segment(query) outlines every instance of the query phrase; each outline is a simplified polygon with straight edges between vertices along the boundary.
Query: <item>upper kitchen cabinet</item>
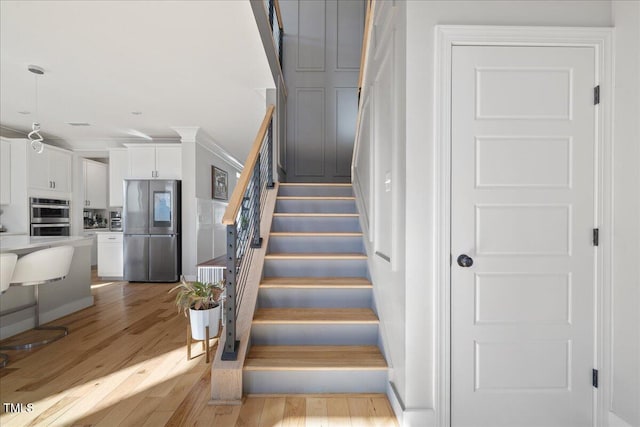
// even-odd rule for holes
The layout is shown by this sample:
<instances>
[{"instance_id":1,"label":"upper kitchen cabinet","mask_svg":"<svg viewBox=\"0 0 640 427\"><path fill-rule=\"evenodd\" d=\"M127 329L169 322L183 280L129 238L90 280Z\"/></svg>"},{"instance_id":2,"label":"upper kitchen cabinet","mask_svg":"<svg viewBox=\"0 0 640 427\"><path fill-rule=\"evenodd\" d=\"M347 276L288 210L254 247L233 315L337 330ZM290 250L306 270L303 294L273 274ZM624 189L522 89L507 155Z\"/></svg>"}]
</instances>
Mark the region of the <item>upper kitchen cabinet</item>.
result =
<instances>
[{"instance_id":1,"label":"upper kitchen cabinet","mask_svg":"<svg viewBox=\"0 0 640 427\"><path fill-rule=\"evenodd\" d=\"M127 149L113 149L109 151L109 205L112 207L123 207L123 182L125 178L127 178L129 170L129 157Z\"/></svg>"},{"instance_id":2,"label":"upper kitchen cabinet","mask_svg":"<svg viewBox=\"0 0 640 427\"><path fill-rule=\"evenodd\" d=\"M44 151L39 154L28 148L28 164L29 188L33 190L45 190L49 192L62 193L71 193L71 184L72 156L70 152L46 144Z\"/></svg>"},{"instance_id":3,"label":"upper kitchen cabinet","mask_svg":"<svg viewBox=\"0 0 640 427\"><path fill-rule=\"evenodd\" d=\"M161 179L181 179L182 149L180 145L172 146L159 146L156 147L155 163L156 161L156 178Z\"/></svg>"},{"instance_id":4,"label":"upper kitchen cabinet","mask_svg":"<svg viewBox=\"0 0 640 427\"><path fill-rule=\"evenodd\" d=\"M11 143L8 141L0 140L0 205L7 205L11 203Z\"/></svg>"},{"instance_id":5,"label":"upper kitchen cabinet","mask_svg":"<svg viewBox=\"0 0 640 427\"><path fill-rule=\"evenodd\" d=\"M83 159L84 189L85 198L84 205L85 207L95 209L107 209L107 165L94 161L86 159Z\"/></svg>"},{"instance_id":6,"label":"upper kitchen cabinet","mask_svg":"<svg viewBox=\"0 0 640 427\"><path fill-rule=\"evenodd\" d=\"M181 144L143 145L132 145L127 145L129 157L129 173L128 177L134 179L181 179Z\"/></svg>"}]
</instances>

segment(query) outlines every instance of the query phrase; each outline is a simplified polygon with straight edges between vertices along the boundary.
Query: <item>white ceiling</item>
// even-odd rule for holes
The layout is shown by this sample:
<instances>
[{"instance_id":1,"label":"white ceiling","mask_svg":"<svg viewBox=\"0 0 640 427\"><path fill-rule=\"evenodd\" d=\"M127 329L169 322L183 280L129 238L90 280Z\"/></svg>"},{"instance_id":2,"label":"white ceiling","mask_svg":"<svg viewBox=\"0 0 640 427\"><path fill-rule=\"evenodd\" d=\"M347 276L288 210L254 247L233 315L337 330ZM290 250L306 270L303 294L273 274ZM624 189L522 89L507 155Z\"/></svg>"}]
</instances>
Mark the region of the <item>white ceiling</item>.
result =
<instances>
[{"instance_id":1,"label":"white ceiling","mask_svg":"<svg viewBox=\"0 0 640 427\"><path fill-rule=\"evenodd\" d=\"M75 149L100 150L126 142L147 141L135 132L151 136L155 142L179 138L171 126L198 126L238 160L244 161L265 112L265 89L275 87L248 0L178 1L2 1L0 8L0 126L27 133L36 117L35 76L26 69L30 63L45 68L45 75L38 77L38 119L46 142ZM89 122L90 127L72 127L65 122ZM32 112L25 116L20 111Z\"/></svg>"}]
</instances>

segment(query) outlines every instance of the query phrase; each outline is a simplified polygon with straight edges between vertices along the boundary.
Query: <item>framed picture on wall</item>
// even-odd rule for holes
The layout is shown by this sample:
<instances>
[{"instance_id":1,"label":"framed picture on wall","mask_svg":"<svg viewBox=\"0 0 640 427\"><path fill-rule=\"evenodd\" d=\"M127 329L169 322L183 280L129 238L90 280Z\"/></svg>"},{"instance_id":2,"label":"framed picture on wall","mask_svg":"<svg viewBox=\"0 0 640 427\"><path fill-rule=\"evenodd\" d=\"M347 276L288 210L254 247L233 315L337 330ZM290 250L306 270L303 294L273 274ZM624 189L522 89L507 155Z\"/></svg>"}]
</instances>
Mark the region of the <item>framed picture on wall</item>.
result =
<instances>
[{"instance_id":1,"label":"framed picture on wall","mask_svg":"<svg viewBox=\"0 0 640 427\"><path fill-rule=\"evenodd\" d=\"M228 198L228 176L227 172L212 165L212 196L214 199L227 200Z\"/></svg>"}]
</instances>

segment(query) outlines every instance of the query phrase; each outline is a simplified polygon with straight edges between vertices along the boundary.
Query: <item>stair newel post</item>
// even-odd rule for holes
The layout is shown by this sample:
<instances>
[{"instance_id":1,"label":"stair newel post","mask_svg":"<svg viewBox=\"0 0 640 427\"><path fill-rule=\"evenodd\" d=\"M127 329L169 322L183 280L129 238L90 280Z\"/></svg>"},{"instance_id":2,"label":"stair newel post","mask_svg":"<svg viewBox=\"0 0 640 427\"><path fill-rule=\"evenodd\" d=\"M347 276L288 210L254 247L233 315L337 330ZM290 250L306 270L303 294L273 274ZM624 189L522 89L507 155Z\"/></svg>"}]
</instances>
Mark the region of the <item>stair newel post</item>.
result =
<instances>
[{"instance_id":1,"label":"stair newel post","mask_svg":"<svg viewBox=\"0 0 640 427\"><path fill-rule=\"evenodd\" d=\"M227 225L227 250L226 275L227 288L226 286L227 297L225 303L227 313L226 336L224 350L221 356L222 360L237 360L239 341L236 340L236 295L237 247L237 221L232 224Z\"/></svg>"},{"instance_id":2,"label":"stair newel post","mask_svg":"<svg viewBox=\"0 0 640 427\"><path fill-rule=\"evenodd\" d=\"M268 129L267 140L267 179L266 188L274 188L273 171L273 119L271 119Z\"/></svg>"},{"instance_id":3,"label":"stair newel post","mask_svg":"<svg viewBox=\"0 0 640 427\"><path fill-rule=\"evenodd\" d=\"M253 192L252 196L253 198L252 218L253 222L253 234L250 246L253 248L260 248L262 243L262 239L260 236L260 211L261 189L261 154L259 153L255 164L252 178Z\"/></svg>"}]
</instances>

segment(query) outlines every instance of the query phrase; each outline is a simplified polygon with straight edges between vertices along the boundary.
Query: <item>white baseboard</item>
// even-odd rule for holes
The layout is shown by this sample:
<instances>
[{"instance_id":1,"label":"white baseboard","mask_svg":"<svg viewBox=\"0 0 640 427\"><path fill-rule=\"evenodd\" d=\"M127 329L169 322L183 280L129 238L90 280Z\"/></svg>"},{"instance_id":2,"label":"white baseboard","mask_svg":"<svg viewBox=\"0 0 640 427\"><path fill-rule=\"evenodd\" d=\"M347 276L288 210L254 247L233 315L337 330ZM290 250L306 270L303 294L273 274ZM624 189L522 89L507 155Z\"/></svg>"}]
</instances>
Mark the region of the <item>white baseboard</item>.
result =
<instances>
[{"instance_id":1,"label":"white baseboard","mask_svg":"<svg viewBox=\"0 0 640 427\"><path fill-rule=\"evenodd\" d=\"M406 408L395 386L392 382L388 382L387 389L387 396L398 421L398 424L403 427L435 427L435 411L432 409L428 409Z\"/></svg>"},{"instance_id":2,"label":"white baseboard","mask_svg":"<svg viewBox=\"0 0 640 427\"><path fill-rule=\"evenodd\" d=\"M53 310L40 314L41 323L44 324L91 306L94 304L94 300L93 295L82 299L70 302ZM4 339L33 328L34 326L34 317L29 318L0 328L0 339Z\"/></svg>"},{"instance_id":3,"label":"white baseboard","mask_svg":"<svg viewBox=\"0 0 640 427\"><path fill-rule=\"evenodd\" d=\"M414 409L405 409L403 417L403 422L401 425L404 427L434 427L436 422L435 417L435 411L432 409L425 409L418 408Z\"/></svg>"},{"instance_id":4,"label":"white baseboard","mask_svg":"<svg viewBox=\"0 0 640 427\"><path fill-rule=\"evenodd\" d=\"M633 427L631 424L622 419L614 413L612 412L608 412L608 426L611 427Z\"/></svg>"},{"instance_id":5,"label":"white baseboard","mask_svg":"<svg viewBox=\"0 0 640 427\"><path fill-rule=\"evenodd\" d=\"M404 425L403 424L403 418L404 406L400 397L398 394L394 384L391 382L387 382L387 389L386 393L391 406L400 426Z\"/></svg>"}]
</instances>

